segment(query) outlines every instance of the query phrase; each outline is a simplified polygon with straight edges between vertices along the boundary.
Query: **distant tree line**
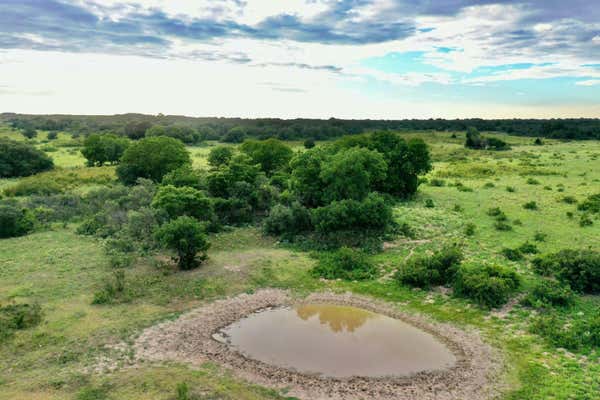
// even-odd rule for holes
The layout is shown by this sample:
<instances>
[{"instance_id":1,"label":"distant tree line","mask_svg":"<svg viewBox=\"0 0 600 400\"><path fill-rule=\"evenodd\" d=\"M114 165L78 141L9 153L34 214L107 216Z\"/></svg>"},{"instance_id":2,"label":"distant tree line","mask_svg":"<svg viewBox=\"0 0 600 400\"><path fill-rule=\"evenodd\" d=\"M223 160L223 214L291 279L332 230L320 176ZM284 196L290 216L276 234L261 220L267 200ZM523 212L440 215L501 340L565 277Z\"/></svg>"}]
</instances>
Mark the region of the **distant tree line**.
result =
<instances>
[{"instance_id":1,"label":"distant tree line","mask_svg":"<svg viewBox=\"0 0 600 400\"><path fill-rule=\"evenodd\" d=\"M0 115L0 119L18 129L29 132L33 130L64 131L85 135L92 133L107 131L134 139L140 139L146 136L170 136L188 143L195 143L204 139L240 143L247 138L263 139L276 138L283 140L323 140L378 130L411 131L464 131L470 126L481 132L505 132L513 135L565 139L600 139L600 119L508 119L490 120L480 119L376 120L347 120L331 118L326 120L312 119L280 119L198 118L181 116L129 114L106 116L50 115L29 115L5 113Z\"/></svg>"}]
</instances>

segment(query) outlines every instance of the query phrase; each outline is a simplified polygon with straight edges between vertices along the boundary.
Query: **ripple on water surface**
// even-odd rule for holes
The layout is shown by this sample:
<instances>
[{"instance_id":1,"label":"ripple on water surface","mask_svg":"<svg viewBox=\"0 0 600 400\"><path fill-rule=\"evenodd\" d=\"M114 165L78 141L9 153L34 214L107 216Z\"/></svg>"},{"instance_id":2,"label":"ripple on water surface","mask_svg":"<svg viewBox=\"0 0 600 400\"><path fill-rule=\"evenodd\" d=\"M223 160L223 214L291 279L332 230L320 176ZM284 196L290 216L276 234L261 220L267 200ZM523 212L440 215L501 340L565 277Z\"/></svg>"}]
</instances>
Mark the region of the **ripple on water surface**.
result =
<instances>
[{"instance_id":1,"label":"ripple on water surface","mask_svg":"<svg viewBox=\"0 0 600 400\"><path fill-rule=\"evenodd\" d=\"M307 304L291 308L285 307L264 310L250 315L221 330L217 338L222 337L236 350L250 358L280 367L296 370L305 373L316 373L335 378L358 376L368 377L403 376L425 371L446 369L455 364L456 358L444 344L432 335L400 320L354 307L325 304Z\"/></svg>"}]
</instances>

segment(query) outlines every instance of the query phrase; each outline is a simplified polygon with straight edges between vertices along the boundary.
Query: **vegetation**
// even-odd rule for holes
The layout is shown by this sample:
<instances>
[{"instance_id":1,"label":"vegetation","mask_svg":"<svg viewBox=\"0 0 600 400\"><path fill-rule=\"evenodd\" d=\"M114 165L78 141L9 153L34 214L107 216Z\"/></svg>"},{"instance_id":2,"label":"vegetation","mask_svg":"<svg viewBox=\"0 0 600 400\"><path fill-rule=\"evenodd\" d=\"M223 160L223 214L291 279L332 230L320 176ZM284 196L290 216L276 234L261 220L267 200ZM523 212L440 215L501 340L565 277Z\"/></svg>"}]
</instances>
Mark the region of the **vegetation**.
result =
<instances>
[{"instance_id":1,"label":"vegetation","mask_svg":"<svg viewBox=\"0 0 600 400\"><path fill-rule=\"evenodd\" d=\"M107 163L114 164L118 162L129 145L129 141L127 139L108 134L92 134L85 139L83 149L81 150L83 155L87 160L88 166L101 166Z\"/></svg>"},{"instance_id":2,"label":"vegetation","mask_svg":"<svg viewBox=\"0 0 600 400\"><path fill-rule=\"evenodd\" d=\"M599 141L557 141L519 121L527 138L491 132L492 121L470 122L486 138L500 138L512 148L503 152L472 150L464 147L464 130L428 132L378 132L393 122L268 120L213 120L131 116L108 117L30 117L38 133L34 139L24 139L19 128L0 125L0 137L46 152L56 168L27 177L0 178L0 216L26 224L20 235L1 239L0 320L0 398L103 399L175 398L284 399L287 393L242 382L211 362L193 369L184 364L136 363L129 339L144 328L216 299L268 287L288 289L298 296L317 291L351 292L391 302L405 311L423 314L436 321L476 330L506 358L507 387L501 400L595 398L599 375L597 250L600 246L600 224L593 205L600 174L593 161L600 155ZM87 138L95 134L131 139L130 149L149 140L174 140L186 161L157 172L117 181L117 166L88 167L81 151ZM267 168L241 145L215 143L236 126L235 134L259 142L259 157L271 137L299 139L280 143L292 150L291 160ZM152 126L190 126L204 142L184 145L174 138L145 135ZM156 152L146 149L133 158L146 165ZM318 140L314 147L303 145L305 137ZM445 121L415 121L435 127ZM535 199L536 212L523 207ZM48 132L58 133L49 146ZM540 145L532 143L537 136L545 138ZM462 121L446 121L449 129ZM513 121L496 122L508 128ZM580 227L582 218L593 224ZM575 122L583 130L586 122Z\"/></svg>"},{"instance_id":3,"label":"vegetation","mask_svg":"<svg viewBox=\"0 0 600 400\"><path fill-rule=\"evenodd\" d=\"M28 144L11 140L4 138L0 138L0 178L6 178L28 176L54 168L52 159L43 152Z\"/></svg>"},{"instance_id":4,"label":"vegetation","mask_svg":"<svg viewBox=\"0 0 600 400\"><path fill-rule=\"evenodd\" d=\"M122 155L121 162L116 171L119 178L125 184L134 184L138 178L145 178L150 179L156 182L160 182L166 174L190 163L190 159L189 154L182 143L175 139L167 137L152 137L141 140L129 146Z\"/></svg>"}]
</instances>

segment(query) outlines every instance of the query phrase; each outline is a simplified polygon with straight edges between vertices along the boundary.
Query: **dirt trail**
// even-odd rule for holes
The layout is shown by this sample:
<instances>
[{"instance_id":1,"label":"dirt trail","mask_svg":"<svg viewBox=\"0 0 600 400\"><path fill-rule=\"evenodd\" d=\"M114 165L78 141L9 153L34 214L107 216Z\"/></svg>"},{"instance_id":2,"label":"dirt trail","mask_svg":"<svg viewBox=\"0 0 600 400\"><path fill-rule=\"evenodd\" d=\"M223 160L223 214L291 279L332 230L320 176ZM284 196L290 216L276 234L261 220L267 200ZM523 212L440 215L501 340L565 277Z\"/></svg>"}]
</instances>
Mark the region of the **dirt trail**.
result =
<instances>
[{"instance_id":1,"label":"dirt trail","mask_svg":"<svg viewBox=\"0 0 600 400\"><path fill-rule=\"evenodd\" d=\"M502 361L500 355L484 342L476 332L468 332L449 325L429 322L425 317L406 314L398 311L396 305L381 302L352 294L316 293L302 299L294 299L289 292L265 288L253 294L245 294L212 303L194 310L173 321L169 321L146 329L136 340L134 346L136 357L139 361L179 361L198 365L207 361L213 361L232 369L237 376L257 384L288 390L287 394L304 399L381 399L456 400L460 399L481 400L495 398L501 388L499 381L502 371ZM299 303L328 303L355 306L403 320L432 334L445 343L458 359L454 367L441 371L423 372L409 377L365 378L358 377L343 379L337 379L299 373L246 358L231 349L226 345L213 339L212 335L220 329L251 313L264 308Z\"/></svg>"}]
</instances>

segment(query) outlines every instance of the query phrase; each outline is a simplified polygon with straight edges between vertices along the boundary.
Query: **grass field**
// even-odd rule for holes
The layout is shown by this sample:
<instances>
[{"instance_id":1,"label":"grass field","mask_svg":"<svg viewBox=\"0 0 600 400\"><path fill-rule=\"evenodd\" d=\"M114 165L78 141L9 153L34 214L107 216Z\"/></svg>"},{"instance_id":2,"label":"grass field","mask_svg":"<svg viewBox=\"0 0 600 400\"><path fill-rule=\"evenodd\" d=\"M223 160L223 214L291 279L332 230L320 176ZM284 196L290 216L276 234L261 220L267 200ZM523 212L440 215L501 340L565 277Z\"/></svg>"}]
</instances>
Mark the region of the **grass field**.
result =
<instances>
[{"instance_id":1,"label":"grass field","mask_svg":"<svg viewBox=\"0 0 600 400\"><path fill-rule=\"evenodd\" d=\"M116 343L127 342L143 328L214 299L264 287L281 287L304 293L326 289L355 292L397 303L403 310L425 314L436 320L479 329L487 340L505 354L507 361L506 378L509 386L501 399L600 399L600 354L598 349L585 349L575 354L559 348L529 329L537 312L517 305L499 312L481 309L468 301L434 291L414 290L387 279L401 262L451 242L463 244L468 262L511 265L524 275L524 291L537 279L527 259L513 263L500 254L503 248L534 242L542 254L568 248L600 248L600 221L596 216L593 225L582 227L577 205L563 202L566 195L580 201L600 190L600 141L565 142L546 140L543 146L533 146L533 139L500 135L512 145L511 151L493 152L467 150L463 147L464 133L443 133L403 133L424 138L430 146L435 164L416 197L395 207L396 220L411 227L412 237L401 237L385 246L387 250L372 256L381 270L380 279L363 282L319 281L307 272L315 262L311 255L263 236L257 226L238 228L212 236L208 263L191 272L176 272L164 266L160 257L141 257L126 272L125 281L129 295L128 301L111 305L91 305L94 292L113 277L101 240L77 235L73 224L57 224L27 236L0 241L0 304L35 301L42 306L43 320L39 326L20 331L0 345L0 399L174 399L177 385L184 382L202 399L285 399L285 394L238 381L219 365L207 364L196 370L179 364L144 364L131 368L129 348L115 348ZM92 174L71 138L61 133L49 153L54 159L59 173ZM582 296L568 312L574 315L587 315L600 307L600 297ZM488 210L496 206L507 214L511 231L498 231ZM190 149L195 167L204 167L211 144ZM0 126L0 135L22 140L20 135ZM19 182L14 180L0 180L0 191ZM39 133L36 146L44 148L45 133ZM537 210L525 209L523 204L536 201ZM464 233L470 225L473 235Z\"/></svg>"}]
</instances>

